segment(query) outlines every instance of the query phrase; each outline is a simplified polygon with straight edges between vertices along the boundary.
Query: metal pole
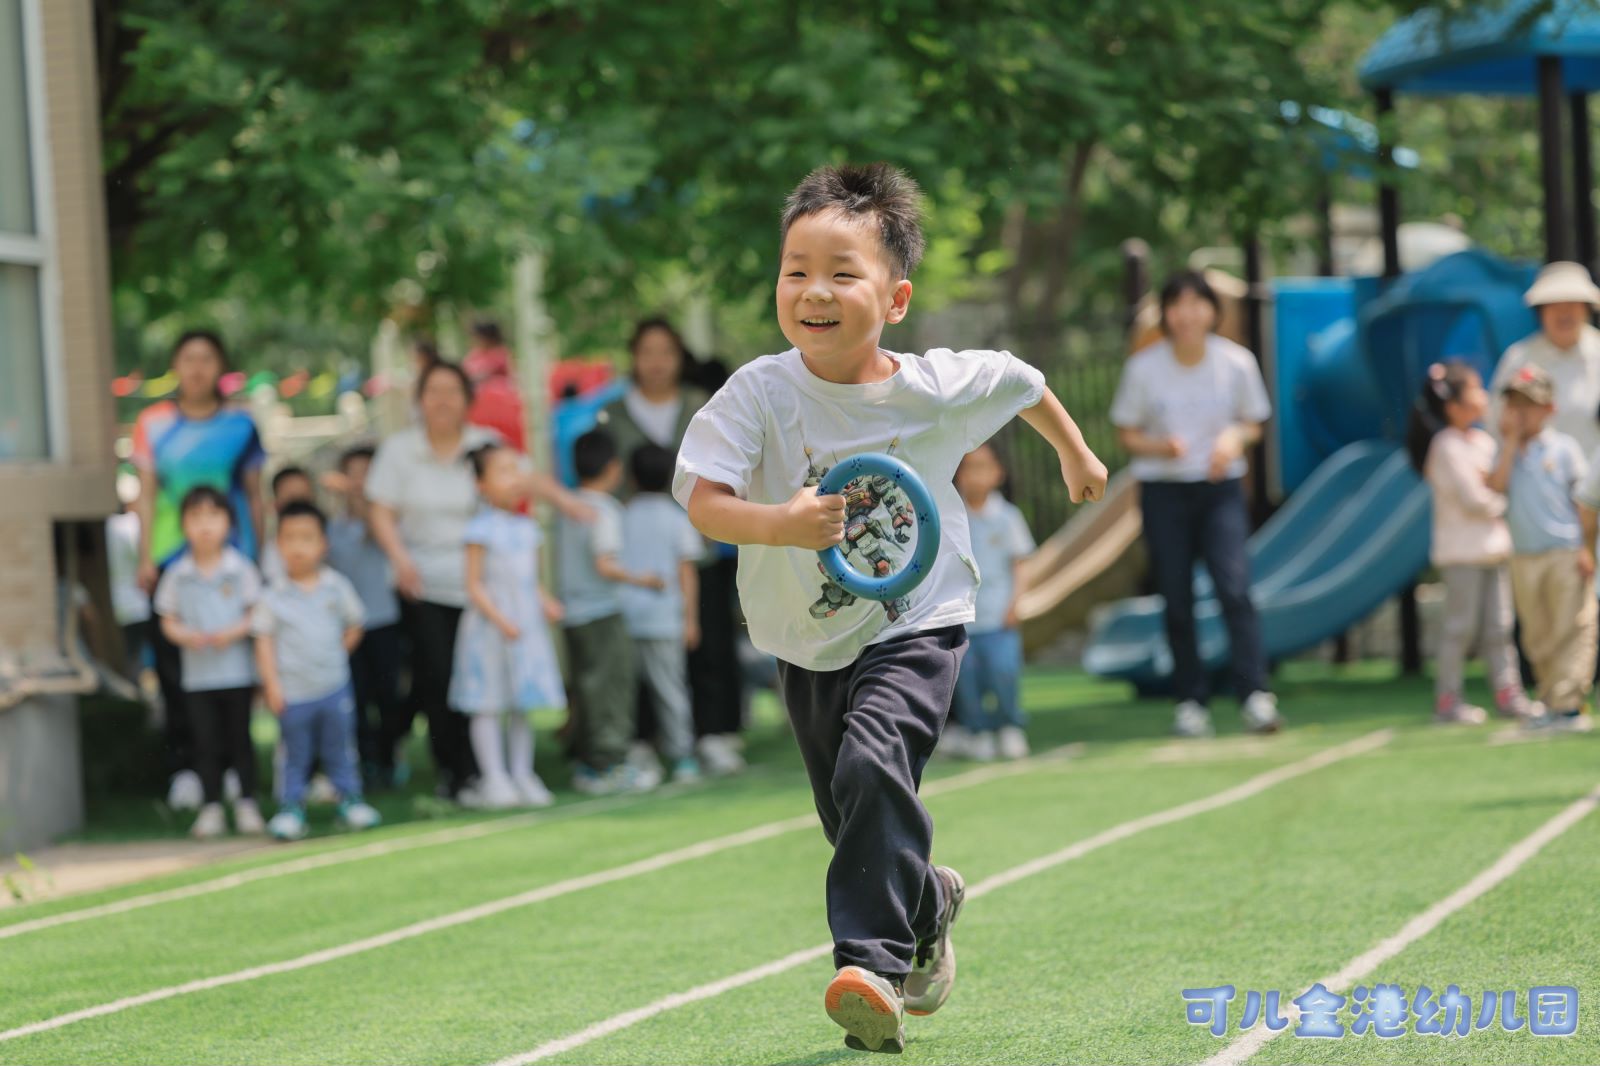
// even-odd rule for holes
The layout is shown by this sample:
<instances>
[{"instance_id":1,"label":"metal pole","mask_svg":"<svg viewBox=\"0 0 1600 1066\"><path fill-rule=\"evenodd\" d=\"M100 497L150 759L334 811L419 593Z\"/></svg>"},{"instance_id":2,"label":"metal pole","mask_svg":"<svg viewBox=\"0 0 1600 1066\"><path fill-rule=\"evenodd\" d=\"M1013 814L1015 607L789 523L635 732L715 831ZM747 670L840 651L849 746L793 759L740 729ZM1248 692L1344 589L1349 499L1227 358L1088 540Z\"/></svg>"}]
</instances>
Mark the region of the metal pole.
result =
<instances>
[{"instance_id":1,"label":"metal pole","mask_svg":"<svg viewBox=\"0 0 1600 1066\"><path fill-rule=\"evenodd\" d=\"M1573 203L1575 215L1576 258L1593 272L1597 257L1597 230L1594 197L1594 173L1592 153L1592 133L1588 103L1588 93L1571 93L1569 100L1573 161Z\"/></svg>"},{"instance_id":2,"label":"metal pole","mask_svg":"<svg viewBox=\"0 0 1600 1066\"><path fill-rule=\"evenodd\" d=\"M1379 182L1378 191L1380 226L1384 262L1383 276L1389 279L1397 276L1401 273L1398 239L1400 213L1398 191L1394 183L1392 145L1382 137L1381 125L1384 117L1392 113L1394 108L1392 91L1386 89L1375 92L1376 107L1380 120L1380 140L1378 150Z\"/></svg>"},{"instance_id":3,"label":"metal pole","mask_svg":"<svg viewBox=\"0 0 1600 1066\"><path fill-rule=\"evenodd\" d=\"M1565 92L1561 58L1554 56L1540 56L1538 62L1539 102L1539 127L1544 204L1546 261L1571 260L1573 253L1573 220L1565 194L1563 175L1563 159L1562 102Z\"/></svg>"},{"instance_id":4,"label":"metal pole","mask_svg":"<svg viewBox=\"0 0 1600 1066\"><path fill-rule=\"evenodd\" d=\"M1130 238L1123 241L1120 247L1123 263L1124 330L1132 330L1137 318L1140 303L1149 290L1149 245L1143 239Z\"/></svg>"},{"instance_id":5,"label":"metal pole","mask_svg":"<svg viewBox=\"0 0 1600 1066\"><path fill-rule=\"evenodd\" d=\"M1400 214L1398 191L1394 183L1392 146L1382 132L1382 118L1393 112L1393 98L1390 90L1380 90L1375 95L1380 121L1379 168L1380 175L1379 196L1380 223L1384 252L1384 278L1391 279L1398 277L1401 272L1398 237ZM1409 676L1420 674L1422 667L1420 621L1415 582L1411 582L1398 594L1401 638L1400 665L1402 674Z\"/></svg>"},{"instance_id":6,"label":"metal pole","mask_svg":"<svg viewBox=\"0 0 1600 1066\"><path fill-rule=\"evenodd\" d=\"M1266 340L1263 323L1262 274L1262 261L1259 234L1252 232L1242 240L1246 289L1245 306L1245 336L1265 379L1266 375ZM1271 426L1263 426L1263 436L1251 450L1250 461L1252 518L1254 526L1259 527L1271 513L1266 456L1266 433Z\"/></svg>"}]
</instances>

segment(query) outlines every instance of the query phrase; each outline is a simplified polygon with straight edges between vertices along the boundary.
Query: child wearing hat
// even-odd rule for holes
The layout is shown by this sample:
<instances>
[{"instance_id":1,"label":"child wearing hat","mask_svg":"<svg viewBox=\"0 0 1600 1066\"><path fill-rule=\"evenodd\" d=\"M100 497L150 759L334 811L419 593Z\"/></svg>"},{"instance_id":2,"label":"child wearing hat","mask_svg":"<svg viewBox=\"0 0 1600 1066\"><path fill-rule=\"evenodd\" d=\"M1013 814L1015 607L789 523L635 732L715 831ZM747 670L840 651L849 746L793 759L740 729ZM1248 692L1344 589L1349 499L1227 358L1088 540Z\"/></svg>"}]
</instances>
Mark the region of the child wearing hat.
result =
<instances>
[{"instance_id":1,"label":"child wearing hat","mask_svg":"<svg viewBox=\"0 0 1600 1066\"><path fill-rule=\"evenodd\" d=\"M1596 601L1594 543L1585 540L1578 496L1589 469L1583 451L1573 438L1549 425L1555 410L1555 390L1549 372L1529 364L1516 371L1502 387L1501 450L1488 482L1491 489L1507 494L1506 520L1511 530L1513 595L1525 652L1533 666L1545 712L1529 719L1531 725L1587 730L1591 721L1585 711L1595 669L1600 604Z\"/></svg>"},{"instance_id":2,"label":"child wearing hat","mask_svg":"<svg viewBox=\"0 0 1600 1066\"><path fill-rule=\"evenodd\" d=\"M1498 418L1502 404L1498 401L1514 376L1526 366L1536 366L1551 376L1556 400L1552 423L1555 429L1575 439L1585 457L1600 449L1600 330L1590 323L1591 312L1600 308L1600 291L1584 265L1574 262L1553 262L1544 267L1524 296L1524 302L1535 311L1540 330L1507 348L1499 363L1489 390L1496 401L1493 417Z\"/></svg>"}]
</instances>

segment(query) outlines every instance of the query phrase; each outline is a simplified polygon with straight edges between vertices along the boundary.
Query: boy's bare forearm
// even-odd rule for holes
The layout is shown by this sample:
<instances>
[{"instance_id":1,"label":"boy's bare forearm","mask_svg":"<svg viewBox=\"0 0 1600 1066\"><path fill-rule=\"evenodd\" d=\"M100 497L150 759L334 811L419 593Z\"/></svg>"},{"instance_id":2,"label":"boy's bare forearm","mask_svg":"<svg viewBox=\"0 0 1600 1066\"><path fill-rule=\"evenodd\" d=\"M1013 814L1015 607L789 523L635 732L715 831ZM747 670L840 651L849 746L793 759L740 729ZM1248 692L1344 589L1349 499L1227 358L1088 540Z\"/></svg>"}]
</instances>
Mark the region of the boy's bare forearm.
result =
<instances>
[{"instance_id":1,"label":"boy's bare forearm","mask_svg":"<svg viewBox=\"0 0 1600 1066\"><path fill-rule=\"evenodd\" d=\"M1037 404L1022 411L1020 417L1048 441L1061 456L1091 454L1079 428L1059 399L1051 390L1046 389L1042 398Z\"/></svg>"},{"instance_id":2,"label":"boy's bare forearm","mask_svg":"<svg viewBox=\"0 0 1600 1066\"><path fill-rule=\"evenodd\" d=\"M1600 512L1585 505L1580 504L1578 508L1583 542L1583 547L1593 550L1597 539L1600 535Z\"/></svg>"},{"instance_id":3,"label":"boy's bare forearm","mask_svg":"<svg viewBox=\"0 0 1600 1066\"><path fill-rule=\"evenodd\" d=\"M753 503L735 496L730 488L700 479L696 484L689 500L688 512L691 522L703 535L723 543L738 545L745 544L772 545L777 544L774 533L778 506Z\"/></svg>"}]
</instances>

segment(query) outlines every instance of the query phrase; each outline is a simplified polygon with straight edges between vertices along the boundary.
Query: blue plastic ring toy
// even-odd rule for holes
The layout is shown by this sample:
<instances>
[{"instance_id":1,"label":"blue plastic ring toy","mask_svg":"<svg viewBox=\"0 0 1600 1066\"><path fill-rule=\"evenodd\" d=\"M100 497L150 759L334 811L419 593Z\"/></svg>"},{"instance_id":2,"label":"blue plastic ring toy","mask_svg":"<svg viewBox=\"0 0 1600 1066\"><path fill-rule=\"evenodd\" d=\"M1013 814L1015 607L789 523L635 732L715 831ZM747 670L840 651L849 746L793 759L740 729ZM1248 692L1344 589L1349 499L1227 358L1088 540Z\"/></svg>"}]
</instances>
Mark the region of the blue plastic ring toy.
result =
<instances>
[{"instance_id":1,"label":"blue plastic ring toy","mask_svg":"<svg viewBox=\"0 0 1600 1066\"><path fill-rule=\"evenodd\" d=\"M883 453L864 453L841 461L830 469L818 487L819 495L840 495L849 483L863 476L877 476L889 479L905 494L916 518L916 546L911 556L900 569L881 576L864 575L849 564L839 544L818 552L823 571L829 579L854 596L882 602L898 599L915 589L931 572L940 546L941 530L939 515L930 492L913 470L901 460Z\"/></svg>"}]
</instances>

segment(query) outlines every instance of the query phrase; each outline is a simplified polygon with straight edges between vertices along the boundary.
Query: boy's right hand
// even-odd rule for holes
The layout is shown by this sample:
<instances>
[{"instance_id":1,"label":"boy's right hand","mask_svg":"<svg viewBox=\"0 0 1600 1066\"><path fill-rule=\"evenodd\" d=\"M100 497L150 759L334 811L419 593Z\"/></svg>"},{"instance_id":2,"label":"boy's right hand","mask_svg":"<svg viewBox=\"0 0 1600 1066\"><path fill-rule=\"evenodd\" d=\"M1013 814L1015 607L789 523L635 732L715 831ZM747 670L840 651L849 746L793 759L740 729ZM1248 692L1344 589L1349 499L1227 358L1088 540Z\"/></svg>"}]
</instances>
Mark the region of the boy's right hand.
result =
<instances>
[{"instance_id":1,"label":"boy's right hand","mask_svg":"<svg viewBox=\"0 0 1600 1066\"><path fill-rule=\"evenodd\" d=\"M1168 437L1164 443L1164 457L1172 459L1183 459L1187 453L1187 445L1182 438L1174 435Z\"/></svg>"},{"instance_id":2,"label":"boy's right hand","mask_svg":"<svg viewBox=\"0 0 1600 1066\"><path fill-rule=\"evenodd\" d=\"M282 716L286 705L281 686L275 683L263 684L263 700L275 716Z\"/></svg>"},{"instance_id":3,"label":"boy's right hand","mask_svg":"<svg viewBox=\"0 0 1600 1066\"><path fill-rule=\"evenodd\" d=\"M779 545L819 551L838 544L842 541L846 502L842 495L818 495L815 487L803 486L781 507L776 540Z\"/></svg>"}]
</instances>

